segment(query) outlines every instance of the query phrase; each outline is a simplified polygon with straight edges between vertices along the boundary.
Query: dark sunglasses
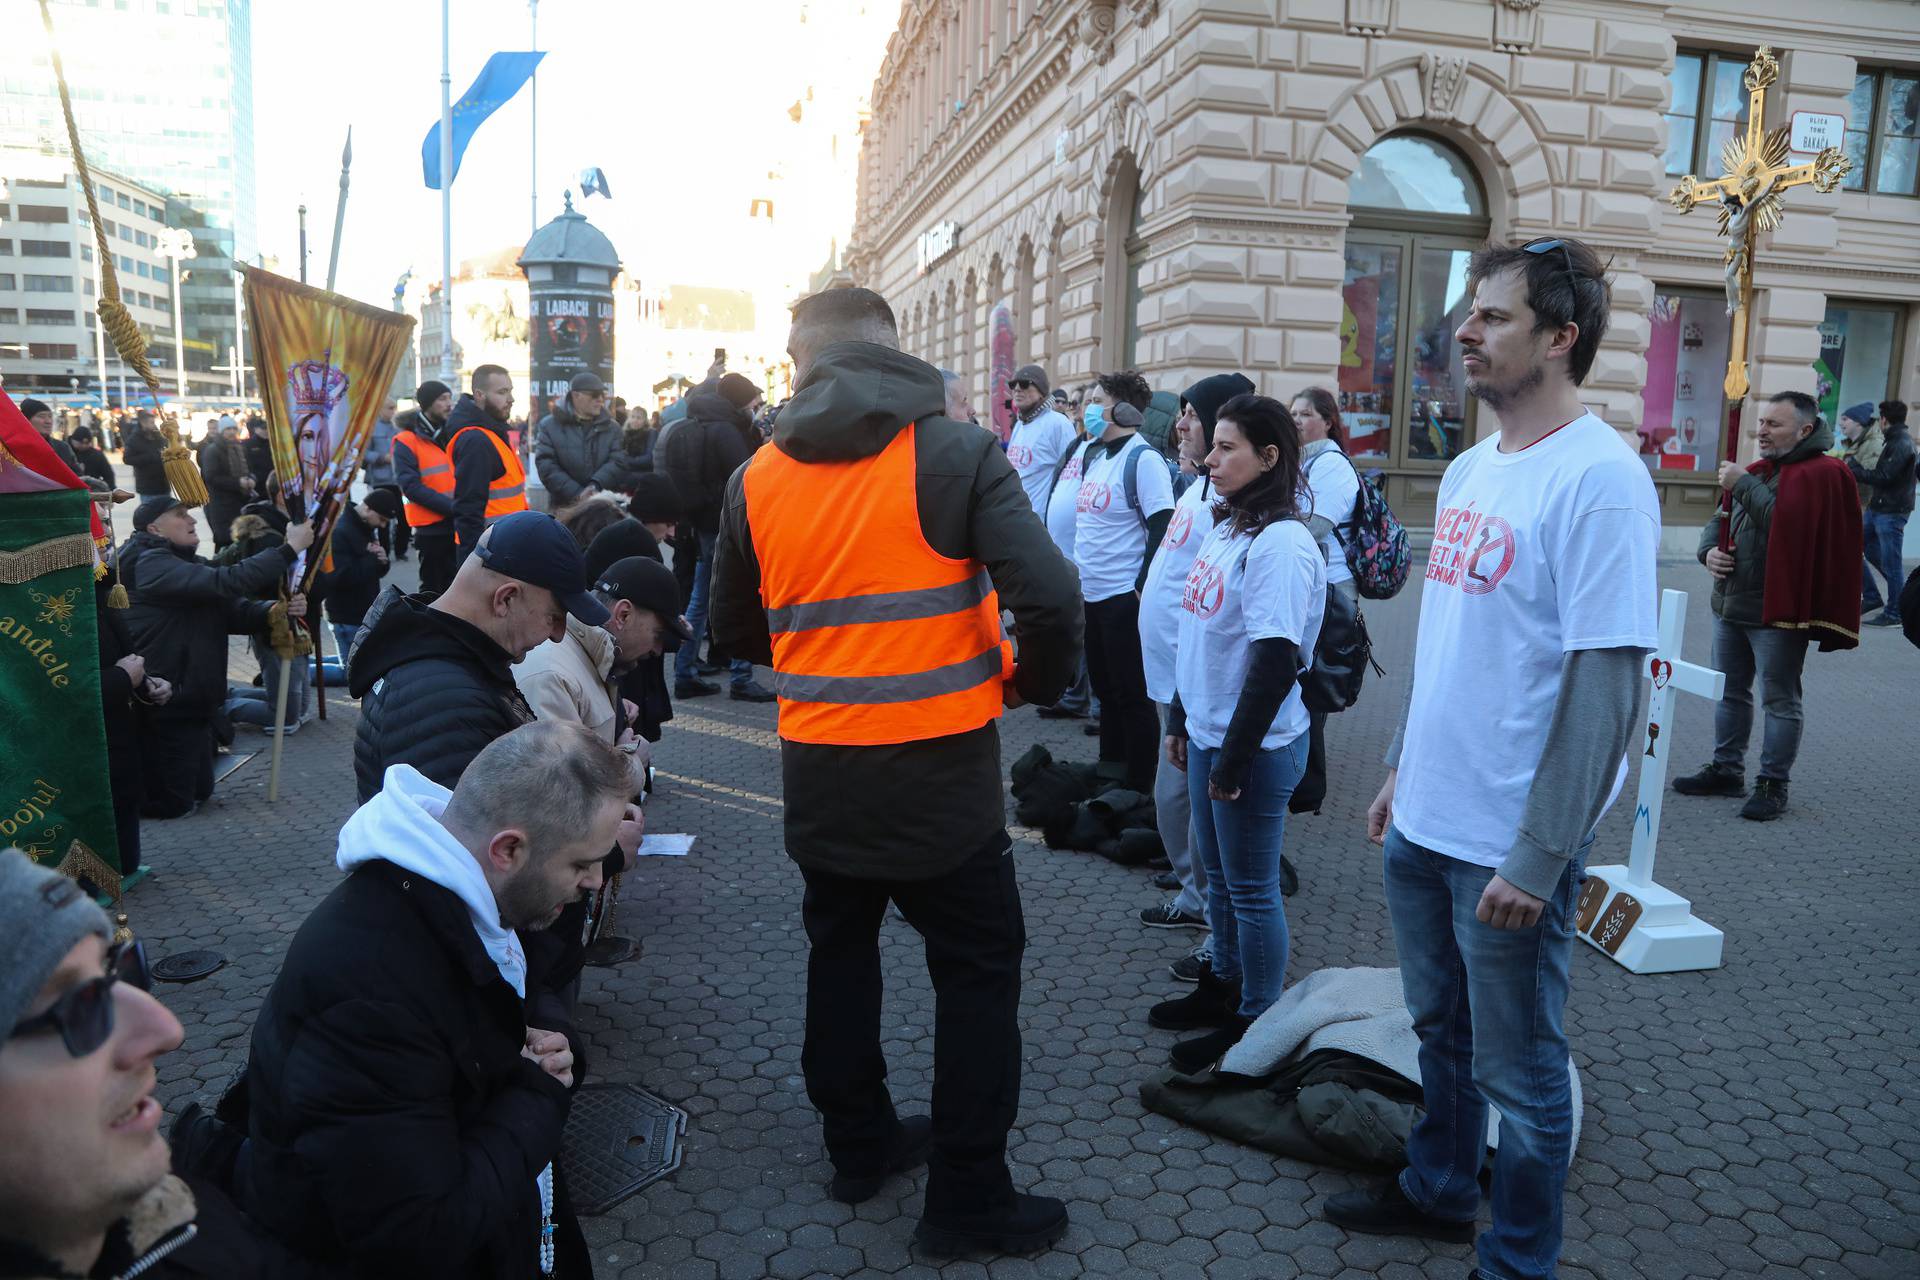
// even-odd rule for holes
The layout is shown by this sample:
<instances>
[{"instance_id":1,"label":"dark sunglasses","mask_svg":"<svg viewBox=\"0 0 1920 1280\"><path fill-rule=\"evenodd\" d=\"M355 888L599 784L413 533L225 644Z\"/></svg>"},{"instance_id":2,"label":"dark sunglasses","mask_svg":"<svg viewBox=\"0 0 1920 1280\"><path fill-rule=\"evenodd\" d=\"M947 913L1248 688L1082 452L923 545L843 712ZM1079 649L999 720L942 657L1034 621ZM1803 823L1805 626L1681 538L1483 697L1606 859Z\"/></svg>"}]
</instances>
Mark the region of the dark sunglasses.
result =
<instances>
[{"instance_id":1,"label":"dark sunglasses","mask_svg":"<svg viewBox=\"0 0 1920 1280\"><path fill-rule=\"evenodd\" d=\"M1522 246L1522 251L1537 256L1559 251L1561 255L1572 287L1576 293L1583 278L1575 267L1565 240L1558 238L1550 238L1530 242Z\"/></svg>"},{"instance_id":2,"label":"dark sunglasses","mask_svg":"<svg viewBox=\"0 0 1920 1280\"><path fill-rule=\"evenodd\" d=\"M1035 388L1037 384L1027 380L1015 379L1009 381L1008 385L1010 389L1018 390Z\"/></svg>"},{"instance_id":3,"label":"dark sunglasses","mask_svg":"<svg viewBox=\"0 0 1920 1280\"><path fill-rule=\"evenodd\" d=\"M8 1040L57 1027L69 1054L76 1059L90 1055L109 1039L114 1029L114 984L122 980L142 992L151 991L152 978L143 944L136 940L109 946L104 975L77 985L58 998L48 1010L15 1026Z\"/></svg>"}]
</instances>

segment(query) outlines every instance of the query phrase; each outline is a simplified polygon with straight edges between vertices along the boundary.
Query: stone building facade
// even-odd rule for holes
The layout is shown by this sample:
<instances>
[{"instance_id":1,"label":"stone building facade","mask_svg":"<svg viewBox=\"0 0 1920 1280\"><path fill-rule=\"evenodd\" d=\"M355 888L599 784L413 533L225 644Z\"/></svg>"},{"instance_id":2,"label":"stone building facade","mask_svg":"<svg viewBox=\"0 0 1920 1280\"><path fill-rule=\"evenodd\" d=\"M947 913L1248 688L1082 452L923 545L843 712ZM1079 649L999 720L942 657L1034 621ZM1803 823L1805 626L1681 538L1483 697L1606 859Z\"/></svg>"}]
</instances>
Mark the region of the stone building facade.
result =
<instances>
[{"instance_id":1,"label":"stone building facade","mask_svg":"<svg viewBox=\"0 0 1920 1280\"><path fill-rule=\"evenodd\" d=\"M1836 193L1787 192L1785 225L1760 241L1750 356L1754 387L1816 391L1825 406L1920 395L1920 205L1913 172L1920 157L1920 7L1898 0L1826 0L1817 21L1795 0L906 0L873 91L848 270L895 305L909 350L982 381L992 369L996 309L1006 307L1017 361L1038 360L1058 385L1130 365L1174 391L1207 373L1239 368L1280 398L1313 384L1337 387L1359 451L1387 474L1390 497L1414 524L1428 519L1444 462L1491 424L1465 396L1451 332L1465 313L1465 256L1477 242L1575 234L1612 259L1614 314L1583 398L1641 449L1660 486L1670 526L1692 524L1711 506L1725 414L1719 388L1727 346L1720 239L1711 209L1680 215L1664 199L1682 172L1718 177L1720 141L1745 125L1739 74L1758 45L1771 44L1781 63L1767 127L1801 112L1840 117L1857 170Z\"/></svg>"}]
</instances>

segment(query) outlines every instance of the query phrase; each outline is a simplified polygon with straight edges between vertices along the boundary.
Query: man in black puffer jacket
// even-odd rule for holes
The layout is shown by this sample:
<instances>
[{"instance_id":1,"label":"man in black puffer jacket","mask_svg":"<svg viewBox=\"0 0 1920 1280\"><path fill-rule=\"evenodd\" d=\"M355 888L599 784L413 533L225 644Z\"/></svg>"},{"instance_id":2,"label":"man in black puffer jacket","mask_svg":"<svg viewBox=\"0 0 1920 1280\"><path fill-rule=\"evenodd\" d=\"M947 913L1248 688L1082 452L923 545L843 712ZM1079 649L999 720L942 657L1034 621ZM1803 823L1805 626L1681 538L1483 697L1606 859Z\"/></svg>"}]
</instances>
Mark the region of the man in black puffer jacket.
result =
<instances>
[{"instance_id":1,"label":"man in black puffer jacket","mask_svg":"<svg viewBox=\"0 0 1920 1280\"><path fill-rule=\"evenodd\" d=\"M190 510L173 497L155 497L143 502L133 516L136 532L119 554L118 573L131 598L125 622L133 648L145 658L145 672L171 682L172 694L166 705L152 710L144 738L144 817L160 819L184 816L213 793L211 716L226 696L227 635L261 633L268 625L272 602L254 597L270 593L314 537L310 524L289 526L285 542L231 566L212 566L194 555L199 538ZM296 593L285 606L290 617L304 617L306 598Z\"/></svg>"}]
</instances>

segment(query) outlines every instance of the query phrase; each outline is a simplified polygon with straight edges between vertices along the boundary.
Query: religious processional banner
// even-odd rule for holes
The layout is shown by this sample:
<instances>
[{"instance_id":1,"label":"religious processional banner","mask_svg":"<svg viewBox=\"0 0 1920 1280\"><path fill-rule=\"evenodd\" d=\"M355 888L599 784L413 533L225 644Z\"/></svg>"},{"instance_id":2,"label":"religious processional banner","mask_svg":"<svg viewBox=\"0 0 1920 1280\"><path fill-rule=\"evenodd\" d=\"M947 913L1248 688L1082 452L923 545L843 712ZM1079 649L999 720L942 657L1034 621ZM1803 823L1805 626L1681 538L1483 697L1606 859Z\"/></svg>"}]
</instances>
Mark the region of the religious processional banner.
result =
<instances>
[{"instance_id":1,"label":"religious processional banner","mask_svg":"<svg viewBox=\"0 0 1920 1280\"><path fill-rule=\"evenodd\" d=\"M58 458L5 394L0 392L0 708L0 847L13 846L50 865L88 866L92 854L114 872L121 871L108 771L99 665L95 583L104 534L87 489ZM118 883L94 886L117 896Z\"/></svg>"},{"instance_id":2,"label":"religious processional banner","mask_svg":"<svg viewBox=\"0 0 1920 1280\"><path fill-rule=\"evenodd\" d=\"M252 268L245 269L245 295L251 326L252 350L262 392L274 464L290 516L315 521L315 554L303 554L291 570L290 587L308 591L325 557L318 549L325 548L353 477L362 462L379 409L408 350L413 319Z\"/></svg>"}]
</instances>

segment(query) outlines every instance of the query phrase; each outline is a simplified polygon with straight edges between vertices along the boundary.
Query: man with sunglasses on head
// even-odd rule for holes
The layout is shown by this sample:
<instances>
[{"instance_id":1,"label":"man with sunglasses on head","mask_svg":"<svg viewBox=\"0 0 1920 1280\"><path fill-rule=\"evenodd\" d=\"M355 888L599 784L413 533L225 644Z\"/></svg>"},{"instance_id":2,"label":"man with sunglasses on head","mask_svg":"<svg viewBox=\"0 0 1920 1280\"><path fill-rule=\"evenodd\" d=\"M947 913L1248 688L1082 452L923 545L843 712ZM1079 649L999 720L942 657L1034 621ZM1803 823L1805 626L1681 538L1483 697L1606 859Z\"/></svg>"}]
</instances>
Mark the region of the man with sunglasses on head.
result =
<instances>
[{"instance_id":1,"label":"man with sunglasses on head","mask_svg":"<svg viewBox=\"0 0 1920 1280\"><path fill-rule=\"evenodd\" d=\"M1348 1231L1412 1235L1464 1243L1475 1239L1490 1104L1500 1112L1499 1147L1492 1166L1490 1227L1478 1235L1477 1280L1554 1277L1563 1237L1563 1192L1572 1151L1572 1092L1564 1012L1569 989L1574 901L1596 825L1621 788L1638 721L1645 655L1657 645L1658 499L1645 466L1612 426L1583 408L1580 393L1607 326L1611 295L1599 256L1578 241L1551 239L1516 247L1490 245L1473 254L1466 276L1471 308L1458 332L1467 386L1498 426L1452 462L1441 481L1407 708L1386 759L1388 779L1368 812L1368 838L1385 846L1384 883L1406 1001L1417 1034L1424 1107L1399 1175L1327 1199L1322 1214Z\"/></svg>"},{"instance_id":2,"label":"man with sunglasses on head","mask_svg":"<svg viewBox=\"0 0 1920 1280\"><path fill-rule=\"evenodd\" d=\"M1034 363L1021 367L1008 383L1015 419L1006 452L1036 513L1045 519L1047 501L1059 463L1077 441L1075 428L1049 397L1049 382L1043 369Z\"/></svg>"},{"instance_id":3,"label":"man with sunglasses on head","mask_svg":"<svg viewBox=\"0 0 1920 1280\"><path fill-rule=\"evenodd\" d=\"M322 1277L335 1274L289 1255L217 1190L195 1179L171 1175L154 1063L183 1042L182 1025L147 991L151 980L139 943L112 944L109 920L77 882L33 862L17 849L0 850L0 1055L0 1277L142 1276L144 1280L189 1280L200 1277Z\"/></svg>"}]
</instances>

